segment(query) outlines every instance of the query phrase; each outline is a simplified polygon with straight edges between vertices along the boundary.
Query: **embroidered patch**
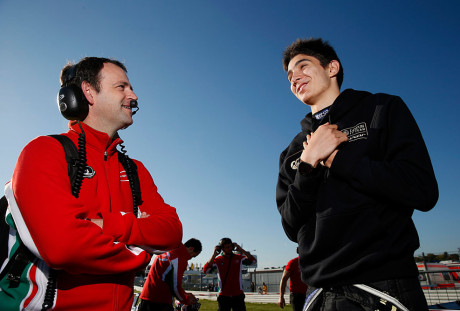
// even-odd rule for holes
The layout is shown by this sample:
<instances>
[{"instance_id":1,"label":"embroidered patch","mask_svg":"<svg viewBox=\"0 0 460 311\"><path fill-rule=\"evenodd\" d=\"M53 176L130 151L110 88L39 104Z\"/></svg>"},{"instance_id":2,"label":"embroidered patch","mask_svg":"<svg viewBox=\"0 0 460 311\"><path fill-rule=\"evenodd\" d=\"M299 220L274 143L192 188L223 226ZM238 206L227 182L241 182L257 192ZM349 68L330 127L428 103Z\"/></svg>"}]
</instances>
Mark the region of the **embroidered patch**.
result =
<instances>
[{"instance_id":1,"label":"embroidered patch","mask_svg":"<svg viewBox=\"0 0 460 311\"><path fill-rule=\"evenodd\" d=\"M348 136L348 142L357 141L355 140L362 139L367 139L368 133L367 127L365 122L360 122L362 123L359 123L353 127L348 128L341 130L344 133Z\"/></svg>"},{"instance_id":2,"label":"embroidered patch","mask_svg":"<svg viewBox=\"0 0 460 311\"><path fill-rule=\"evenodd\" d=\"M96 173L94 169L89 166L86 166L83 173L83 178L92 178L95 174Z\"/></svg>"}]
</instances>

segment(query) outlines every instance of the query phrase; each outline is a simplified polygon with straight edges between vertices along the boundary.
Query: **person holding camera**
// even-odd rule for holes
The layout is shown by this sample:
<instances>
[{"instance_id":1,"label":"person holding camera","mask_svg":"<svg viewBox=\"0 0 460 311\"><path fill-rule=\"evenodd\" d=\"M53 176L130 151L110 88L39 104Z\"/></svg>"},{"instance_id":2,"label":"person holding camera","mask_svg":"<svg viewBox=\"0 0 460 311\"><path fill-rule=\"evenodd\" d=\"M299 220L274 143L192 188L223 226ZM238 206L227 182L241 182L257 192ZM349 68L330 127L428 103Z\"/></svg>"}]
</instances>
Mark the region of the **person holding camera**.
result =
<instances>
[{"instance_id":1,"label":"person holding camera","mask_svg":"<svg viewBox=\"0 0 460 311\"><path fill-rule=\"evenodd\" d=\"M243 291L241 282L242 264L249 265L256 262L256 258L237 244L232 242L231 238L224 238L220 240L219 245L215 246L212 256L203 268L203 273L209 273L214 266L218 268L219 284L219 295L217 299L218 303L218 311L245 311L246 308L244 300L245 296ZM233 252L235 249L236 253Z\"/></svg>"}]
</instances>

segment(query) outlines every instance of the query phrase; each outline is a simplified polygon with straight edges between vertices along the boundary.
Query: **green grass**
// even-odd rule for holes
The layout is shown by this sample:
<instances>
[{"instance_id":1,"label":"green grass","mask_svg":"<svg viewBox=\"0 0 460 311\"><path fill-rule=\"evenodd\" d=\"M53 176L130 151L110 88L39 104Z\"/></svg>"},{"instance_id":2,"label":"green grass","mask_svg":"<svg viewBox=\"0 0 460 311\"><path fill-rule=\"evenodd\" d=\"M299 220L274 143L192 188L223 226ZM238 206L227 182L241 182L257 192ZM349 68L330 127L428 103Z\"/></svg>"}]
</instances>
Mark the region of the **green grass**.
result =
<instances>
[{"instance_id":1,"label":"green grass","mask_svg":"<svg viewBox=\"0 0 460 311\"><path fill-rule=\"evenodd\" d=\"M246 307L247 311L281 311L283 310L288 311L292 311L292 306L288 305L283 309L282 309L276 304L251 303L246 302ZM216 311L218 307L217 301L215 301L200 299L199 301L201 304L199 311Z\"/></svg>"}]
</instances>

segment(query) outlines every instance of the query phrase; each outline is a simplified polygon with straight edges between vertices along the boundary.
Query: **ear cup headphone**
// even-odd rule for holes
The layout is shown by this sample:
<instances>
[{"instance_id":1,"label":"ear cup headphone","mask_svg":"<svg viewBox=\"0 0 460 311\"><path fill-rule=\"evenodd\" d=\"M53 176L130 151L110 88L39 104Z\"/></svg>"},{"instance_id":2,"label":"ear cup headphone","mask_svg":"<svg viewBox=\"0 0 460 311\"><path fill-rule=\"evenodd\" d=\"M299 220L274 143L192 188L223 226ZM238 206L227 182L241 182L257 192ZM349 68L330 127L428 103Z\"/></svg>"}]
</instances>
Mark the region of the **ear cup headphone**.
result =
<instances>
[{"instance_id":1,"label":"ear cup headphone","mask_svg":"<svg viewBox=\"0 0 460 311\"><path fill-rule=\"evenodd\" d=\"M76 75L76 65L74 65L68 69L66 73L65 78L57 96L57 101L58 107L61 113L66 119L71 120L83 121L87 117L89 110L89 104L80 87L69 83L74 79Z\"/></svg>"}]
</instances>

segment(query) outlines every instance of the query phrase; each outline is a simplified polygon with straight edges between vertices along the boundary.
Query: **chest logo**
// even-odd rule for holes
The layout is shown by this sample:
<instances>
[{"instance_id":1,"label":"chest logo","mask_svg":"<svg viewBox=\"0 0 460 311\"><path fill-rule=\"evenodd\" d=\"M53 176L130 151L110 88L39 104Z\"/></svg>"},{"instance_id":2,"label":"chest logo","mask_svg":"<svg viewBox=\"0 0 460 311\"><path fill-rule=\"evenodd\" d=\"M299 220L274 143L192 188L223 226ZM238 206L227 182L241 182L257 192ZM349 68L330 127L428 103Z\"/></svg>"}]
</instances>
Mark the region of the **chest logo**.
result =
<instances>
[{"instance_id":1,"label":"chest logo","mask_svg":"<svg viewBox=\"0 0 460 311\"><path fill-rule=\"evenodd\" d=\"M361 122L356 125L355 126L340 130L348 136L348 142L352 142L361 139L367 139L368 135L368 133L367 126L365 122Z\"/></svg>"},{"instance_id":2,"label":"chest logo","mask_svg":"<svg viewBox=\"0 0 460 311\"><path fill-rule=\"evenodd\" d=\"M96 173L94 169L89 166L86 166L83 173L83 178L92 178L95 174Z\"/></svg>"},{"instance_id":3,"label":"chest logo","mask_svg":"<svg viewBox=\"0 0 460 311\"><path fill-rule=\"evenodd\" d=\"M297 170L300 162L300 158L297 158L297 159L291 162L291 167L293 170Z\"/></svg>"}]
</instances>

